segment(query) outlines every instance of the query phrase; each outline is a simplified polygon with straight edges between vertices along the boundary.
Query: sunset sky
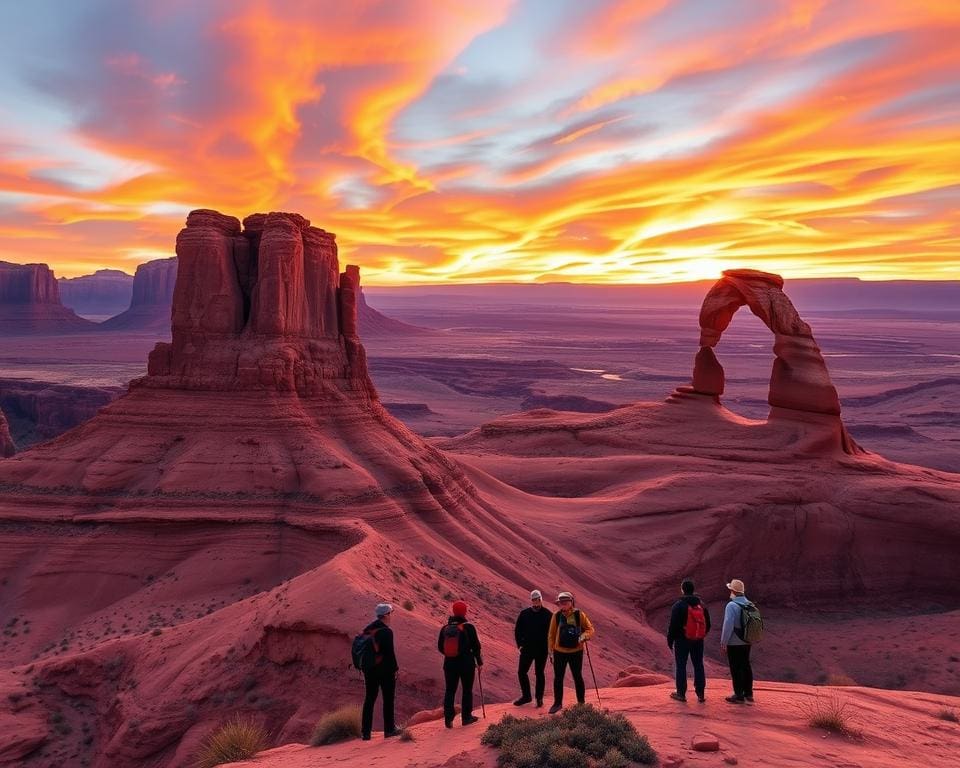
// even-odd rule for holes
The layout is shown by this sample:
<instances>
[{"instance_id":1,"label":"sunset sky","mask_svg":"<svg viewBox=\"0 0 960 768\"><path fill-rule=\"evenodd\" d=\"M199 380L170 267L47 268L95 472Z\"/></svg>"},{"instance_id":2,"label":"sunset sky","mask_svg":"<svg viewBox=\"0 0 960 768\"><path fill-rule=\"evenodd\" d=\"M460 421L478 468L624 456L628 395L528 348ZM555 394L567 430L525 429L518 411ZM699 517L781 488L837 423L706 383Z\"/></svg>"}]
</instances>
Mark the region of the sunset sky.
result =
<instances>
[{"instance_id":1,"label":"sunset sky","mask_svg":"<svg viewBox=\"0 0 960 768\"><path fill-rule=\"evenodd\" d=\"M139 262L169 256L188 210L205 206L241 217L257 211L294 210L337 235L342 262L360 263L366 284L508 281L659 282L715 277L725 268L754 267L795 277L958 279L960 257L960 3L953 0L672 0L596 1L306 0L0 0L0 260L49 263L61 277L109 266L133 272Z\"/></svg>"}]
</instances>

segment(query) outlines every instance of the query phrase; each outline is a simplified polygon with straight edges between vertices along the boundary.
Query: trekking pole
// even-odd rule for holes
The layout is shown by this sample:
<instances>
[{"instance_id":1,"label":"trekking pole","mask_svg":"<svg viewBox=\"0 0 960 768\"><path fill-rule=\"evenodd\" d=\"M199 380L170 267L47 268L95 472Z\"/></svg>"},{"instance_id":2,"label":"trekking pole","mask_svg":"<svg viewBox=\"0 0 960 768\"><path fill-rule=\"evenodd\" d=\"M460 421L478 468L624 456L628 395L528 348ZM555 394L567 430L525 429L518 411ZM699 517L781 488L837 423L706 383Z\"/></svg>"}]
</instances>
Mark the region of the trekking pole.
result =
<instances>
[{"instance_id":1,"label":"trekking pole","mask_svg":"<svg viewBox=\"0 0 960 768\"><path fill-rule=\"evenodd\" d=\"M589 643L587 640L584 644L592 677L593 677L595 688L597 694L598 702L602 707L602 703L596 678L589 649Z\"/></svg>"},{"instance_id":2,"label":"trekking pole","mask_svg":"<svg viewBox=\"0 0 960 768\"><path fill-rule=\"evenodd\" d=\"M477 676L479 687L481 708L484 719L486 718L485 709L483 690L482 683L482 667L477 667Z\"/></svg>"}]
</instances>

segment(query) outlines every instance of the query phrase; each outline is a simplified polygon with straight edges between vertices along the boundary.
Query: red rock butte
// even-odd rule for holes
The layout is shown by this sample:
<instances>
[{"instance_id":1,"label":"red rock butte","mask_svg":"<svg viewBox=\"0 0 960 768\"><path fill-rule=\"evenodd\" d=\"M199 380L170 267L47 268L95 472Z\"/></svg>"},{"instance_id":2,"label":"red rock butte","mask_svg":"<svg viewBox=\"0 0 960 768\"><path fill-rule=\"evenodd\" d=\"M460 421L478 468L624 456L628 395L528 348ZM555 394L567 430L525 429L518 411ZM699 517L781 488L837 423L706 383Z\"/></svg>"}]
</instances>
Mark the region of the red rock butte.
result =
<instances>
[{"instance_id":1,"label":"red rock butte","mask_svg":"<svg viewBox=\"0 0 960 768\"><path fill-rule=\"evenodd\" d=\"M14 264L0 261L0 335L10 335L60 333L93 329L96 325L81 318L61 303L59 285L52 271L44 264Z\"/></svg>"},{"instance_id":2,"label":"red rock butte","mask_svg":"<svg viewBox=\"0 0 960 768\"><path fill-rule=\"evenodd\" d=\"M133 278L131 298L127 309L103 322L99 327L104 330L155 330L167 335L170 331L170 322L171 308L177 273L177 259L173 257L165 259L158 259L139 265Z\"/></svg>"}]
</instances>

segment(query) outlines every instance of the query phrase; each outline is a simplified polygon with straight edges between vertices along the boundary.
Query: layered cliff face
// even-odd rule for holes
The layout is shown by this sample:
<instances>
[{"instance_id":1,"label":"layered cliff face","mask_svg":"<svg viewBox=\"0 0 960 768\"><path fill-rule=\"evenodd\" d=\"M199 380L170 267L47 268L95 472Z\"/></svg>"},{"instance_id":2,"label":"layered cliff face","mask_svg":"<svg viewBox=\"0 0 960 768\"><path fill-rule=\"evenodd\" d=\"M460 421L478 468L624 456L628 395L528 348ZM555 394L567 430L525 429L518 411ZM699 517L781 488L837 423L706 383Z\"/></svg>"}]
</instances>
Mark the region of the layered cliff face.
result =
<instances>
[{"instance_id":1,"label":"layered cliff face","mask_svg":"<svg viewBox=\"0 0 960 768\"><path fill-rule=\"evenodd\" d=\"M167 259L158 259L139 265L133 279L131 296L125 310L105 321L101 326L105 330L142 331L155 331L163 335L168 335L170 331L170 314L177 272L177 261L175 256Z\"/></svg>"},{"instance_id":2,"label":"layered cliff face","mask_svg":"<svg viewBox=\"0 0 960 768\"><path fill-rule=\"evenodd\" d=\"M16 451L16 446L11 435L6 418L2 409L0 409L0 458L5 458L13 455Z\"/></svg>"},{"instance_id":3,"label":"layered cliff face","mask_svg":"<svg viewBox=\"0 0 960 768\"><path fill-rule=\"evenodd\" d=\"M31 264L23 265L0 262L0 335L9 334L58 333L89 329L95 325L81 318L61 303L59 287L52 271L44 264Z\"/></svg>"},{"instance_id":4,"label":"layered cliff face","mask_svg":"<svg viewBox=\"0 0 960 768\"><path fill-rule=\"evenodd\" d=\"M58 282L62 303L79 314L94 317L109 317L123 311L129 306L135 278L123 271L111 269L101 269L92 274L74 278L59 278Z\"/></svg>"}]
</instances>

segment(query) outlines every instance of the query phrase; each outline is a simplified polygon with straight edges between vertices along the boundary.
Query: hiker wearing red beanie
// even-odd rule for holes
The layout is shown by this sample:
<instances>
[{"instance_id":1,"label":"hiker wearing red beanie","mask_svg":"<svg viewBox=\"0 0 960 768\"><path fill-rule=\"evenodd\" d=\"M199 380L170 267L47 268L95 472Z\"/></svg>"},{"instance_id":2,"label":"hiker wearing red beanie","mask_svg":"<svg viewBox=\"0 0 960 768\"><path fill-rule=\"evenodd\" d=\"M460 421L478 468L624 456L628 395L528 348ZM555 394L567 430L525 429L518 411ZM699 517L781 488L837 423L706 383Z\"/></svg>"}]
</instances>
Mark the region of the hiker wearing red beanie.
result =
<instances>
[{"instance_id":1,"label":"hiker wearing red beanie","mask_svg":"<svg viewBox=\"0 0 960 768\"><path fill-rule=\"evenodd\" d=\"M480 641L475 626L466 619L468 606L463 600L457 600L451 607L451 615L445 625L441 628L438 640L438 650L444 657L443 666L445 682L444 709L444 720L447 728L452 728L455 715L454 702L458 686L462 686L461 703L461 721L464 726L477 722L479 718L472 714L473 704L472 690L477 668L483 666Z\"/></svg>"}]
</instances>

